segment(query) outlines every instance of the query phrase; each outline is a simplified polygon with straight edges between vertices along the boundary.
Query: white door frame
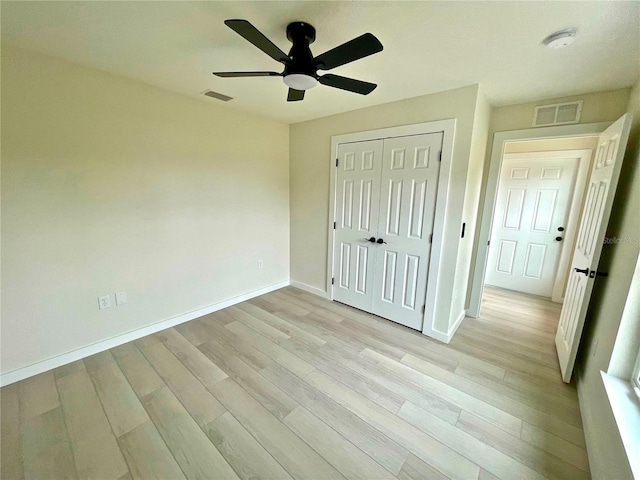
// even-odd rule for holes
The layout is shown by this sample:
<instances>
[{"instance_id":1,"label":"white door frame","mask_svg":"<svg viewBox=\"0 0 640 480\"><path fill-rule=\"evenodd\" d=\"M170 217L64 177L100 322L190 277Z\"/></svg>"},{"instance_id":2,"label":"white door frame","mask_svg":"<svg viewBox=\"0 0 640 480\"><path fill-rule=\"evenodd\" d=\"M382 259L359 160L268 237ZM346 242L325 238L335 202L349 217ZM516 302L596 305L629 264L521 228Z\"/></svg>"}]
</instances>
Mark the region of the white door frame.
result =
<instances>
[{"instance_id":1,"label":"white door frame","mask_svg":"<svg viewBox=\"0 0 640 480\"><path fill-rule=\"evenodd\" d=\"M433 337L433 327L438 279L441 271L444 224L446 216L453 155L453 148L456 120L450 119L437 121L375 130L341 135L331 137L331 156L330 161L332 165L330 179L328 244L326 289L329 299L333 301L332 280L334 274L333 270L334 250L334 233L336 182L337 171L335 164L338 154L338 144L434 133L443 133L442 157L440 166L433 233L433 239L427 283L426 302L422 333Z\"/></svg>"},{"instance_id":2,"label":"white door frame","mask_svg":"<svg viewBox=\"0 0 640 480\"><path fill-rule=\"evenodd\" d=\"M513 153L503 154L502 160L508 159L521 160L535 160L570 156L578 159L578 166L576 172L575 183L569 205L569 213L564 226L565 230L562 243L560 247L551 298L553 302L562 303L564 295L564 288L567 280L575 239L576 229L578 225L583 199L585 184L590 171L590 167L593 150L589 149L578 149L576 150L552 150L537 152ZM498 178L498 189L500 181Z\"/></svg>"},{"instance_id":3,"label":"white door frame","mask_svg":"<svg viewBox=\"0 0 640 480\"><path fill-rule=\"evenodd\" d=\"M488 244L490 237L495 203L497 195L499 175L501 170L505 146L507 142L573 137L596 136L603 132L612 122L597 123L537 128L510 131L496 132L494 136L485 193L483 201L480 229L476 243L476 258L471 283L471 288L468 307L466 311L466 317L479 318L485 273L487 264Z\"/></svg>"}]
</instances>

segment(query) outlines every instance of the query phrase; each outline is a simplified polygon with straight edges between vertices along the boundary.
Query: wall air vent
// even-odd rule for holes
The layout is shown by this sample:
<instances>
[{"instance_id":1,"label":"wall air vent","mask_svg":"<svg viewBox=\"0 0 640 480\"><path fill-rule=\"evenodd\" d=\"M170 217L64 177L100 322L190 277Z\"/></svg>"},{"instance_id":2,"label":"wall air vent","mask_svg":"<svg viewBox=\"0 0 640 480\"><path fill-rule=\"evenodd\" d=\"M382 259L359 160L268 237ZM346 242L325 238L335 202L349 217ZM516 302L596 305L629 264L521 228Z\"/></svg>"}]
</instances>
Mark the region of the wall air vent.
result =
<instances>
[{"instance_id":1,"label":"wall air vent","mask_svg":"<svg viewBox=\"0 0 640 480\"><path fill-rule=\"evenodd\" d=\"M227 102L233 99L234 98L223 94L209 90L205 90L202 94L209 97L226 102Z\"/></svg>"},{"instance_id":2,"label":"wall air vent","mask_svg":"<svg viewBox=\"0 0 640 480\"><path fill-rule=\"evenodd\" d=\"M535 107L533 122L533 127L551 126L558 125L575 124L579 122L583 103L581 99L580 101L555 104L543 105Z\"/></svg>"}]
</instances>

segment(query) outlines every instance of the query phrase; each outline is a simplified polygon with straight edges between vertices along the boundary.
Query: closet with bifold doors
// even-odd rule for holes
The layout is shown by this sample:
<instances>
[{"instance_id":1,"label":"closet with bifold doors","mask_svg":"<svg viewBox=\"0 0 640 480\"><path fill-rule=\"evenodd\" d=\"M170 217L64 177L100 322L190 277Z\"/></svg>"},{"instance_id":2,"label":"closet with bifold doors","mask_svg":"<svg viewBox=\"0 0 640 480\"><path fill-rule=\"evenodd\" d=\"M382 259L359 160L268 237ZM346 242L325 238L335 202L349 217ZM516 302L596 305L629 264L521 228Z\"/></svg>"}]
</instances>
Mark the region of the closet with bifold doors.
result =
<instances>
[{"instance_id":1,"label":"closet with bifold doors","mask_svg":"<svg viewBox=\"0 0 640 480\"><path fill-rule=\"evenodd\" d=\"M333 258L333 299L415 329L422 330L427 282L430 261L443 136L442 132L339 144L337 161Z\"/></svg>"}]
</instances>

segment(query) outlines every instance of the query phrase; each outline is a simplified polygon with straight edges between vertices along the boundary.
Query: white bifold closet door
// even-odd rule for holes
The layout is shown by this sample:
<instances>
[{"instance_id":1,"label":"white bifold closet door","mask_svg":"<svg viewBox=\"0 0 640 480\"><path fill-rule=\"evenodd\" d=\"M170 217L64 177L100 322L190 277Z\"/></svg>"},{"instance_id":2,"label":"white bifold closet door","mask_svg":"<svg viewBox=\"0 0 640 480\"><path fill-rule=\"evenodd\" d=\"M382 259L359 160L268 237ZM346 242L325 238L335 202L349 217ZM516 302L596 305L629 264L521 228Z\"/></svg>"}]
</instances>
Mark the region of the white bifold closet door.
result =
<instances>
[{"instance_id":1,"label":"white bifold closet door","mask_svg":"<svg viewBox=\"0 0 640 480\"><path fill-rule=\"evenodd\" d=\"M336 224L334 240L334 276L333 299L416 329L422 329L427 281L436 202L437 187L443 134L427 134L339 145L336 197Z\"/></svg>"}]
</instances>

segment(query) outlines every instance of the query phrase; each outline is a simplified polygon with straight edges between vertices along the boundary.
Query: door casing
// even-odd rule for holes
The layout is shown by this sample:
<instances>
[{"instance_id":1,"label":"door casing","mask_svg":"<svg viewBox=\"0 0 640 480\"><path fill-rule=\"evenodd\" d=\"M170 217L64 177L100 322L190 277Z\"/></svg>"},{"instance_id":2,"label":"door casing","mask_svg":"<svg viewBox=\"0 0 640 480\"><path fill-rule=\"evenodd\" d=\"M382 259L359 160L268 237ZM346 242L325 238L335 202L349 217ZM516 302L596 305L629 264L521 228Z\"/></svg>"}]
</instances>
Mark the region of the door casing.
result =
<instances>
[{"instance_id":1,"label":"door casing","mask_svg":"<svg viewBox=\"0 0 640 480\"><path fill-rule=\"evenodd\" d=\"M453 149L456 120L450 119L437 121L334 136L331 137L331 165L334 166L338 153L339 144L442 132L443 136L442 155L438 180L438 190L436 200L436 208L434 222L432 247L430 259L430 266L427 279L426 303L422 333L445 342L450 340L448 332L440 332L434 328L434 317L437 298L437 286L443 262L443 249L444 227L447 209L453 154ZM329 299L333 300L332 285L331 281L334 276L333 268L334 252L334 236L333 223L335 219L336 193L336 181L337 171L333 166L330 177L329 214L327 269L327 276L326 289Z\"/></svg>"},{"instance_id":2,"label":"door casing","mask_svg":"<svg viewBox=\"0 0 640 480\"><path fill-rule=\"evenodd\" d=\"M482 291L487 264L488 244L490 237L496 198L497 198L498 182L501 169L505 146L507 142L545 139L592 136L597 136L610 126L612 122L603 122L599 123L584 124L537 128L499 132L494 134L490 161L482 207L482 214L478 226L475 255L466 312L466 316L473 318L479 318L482 295Z\"/></svg>"}]
</instances>

